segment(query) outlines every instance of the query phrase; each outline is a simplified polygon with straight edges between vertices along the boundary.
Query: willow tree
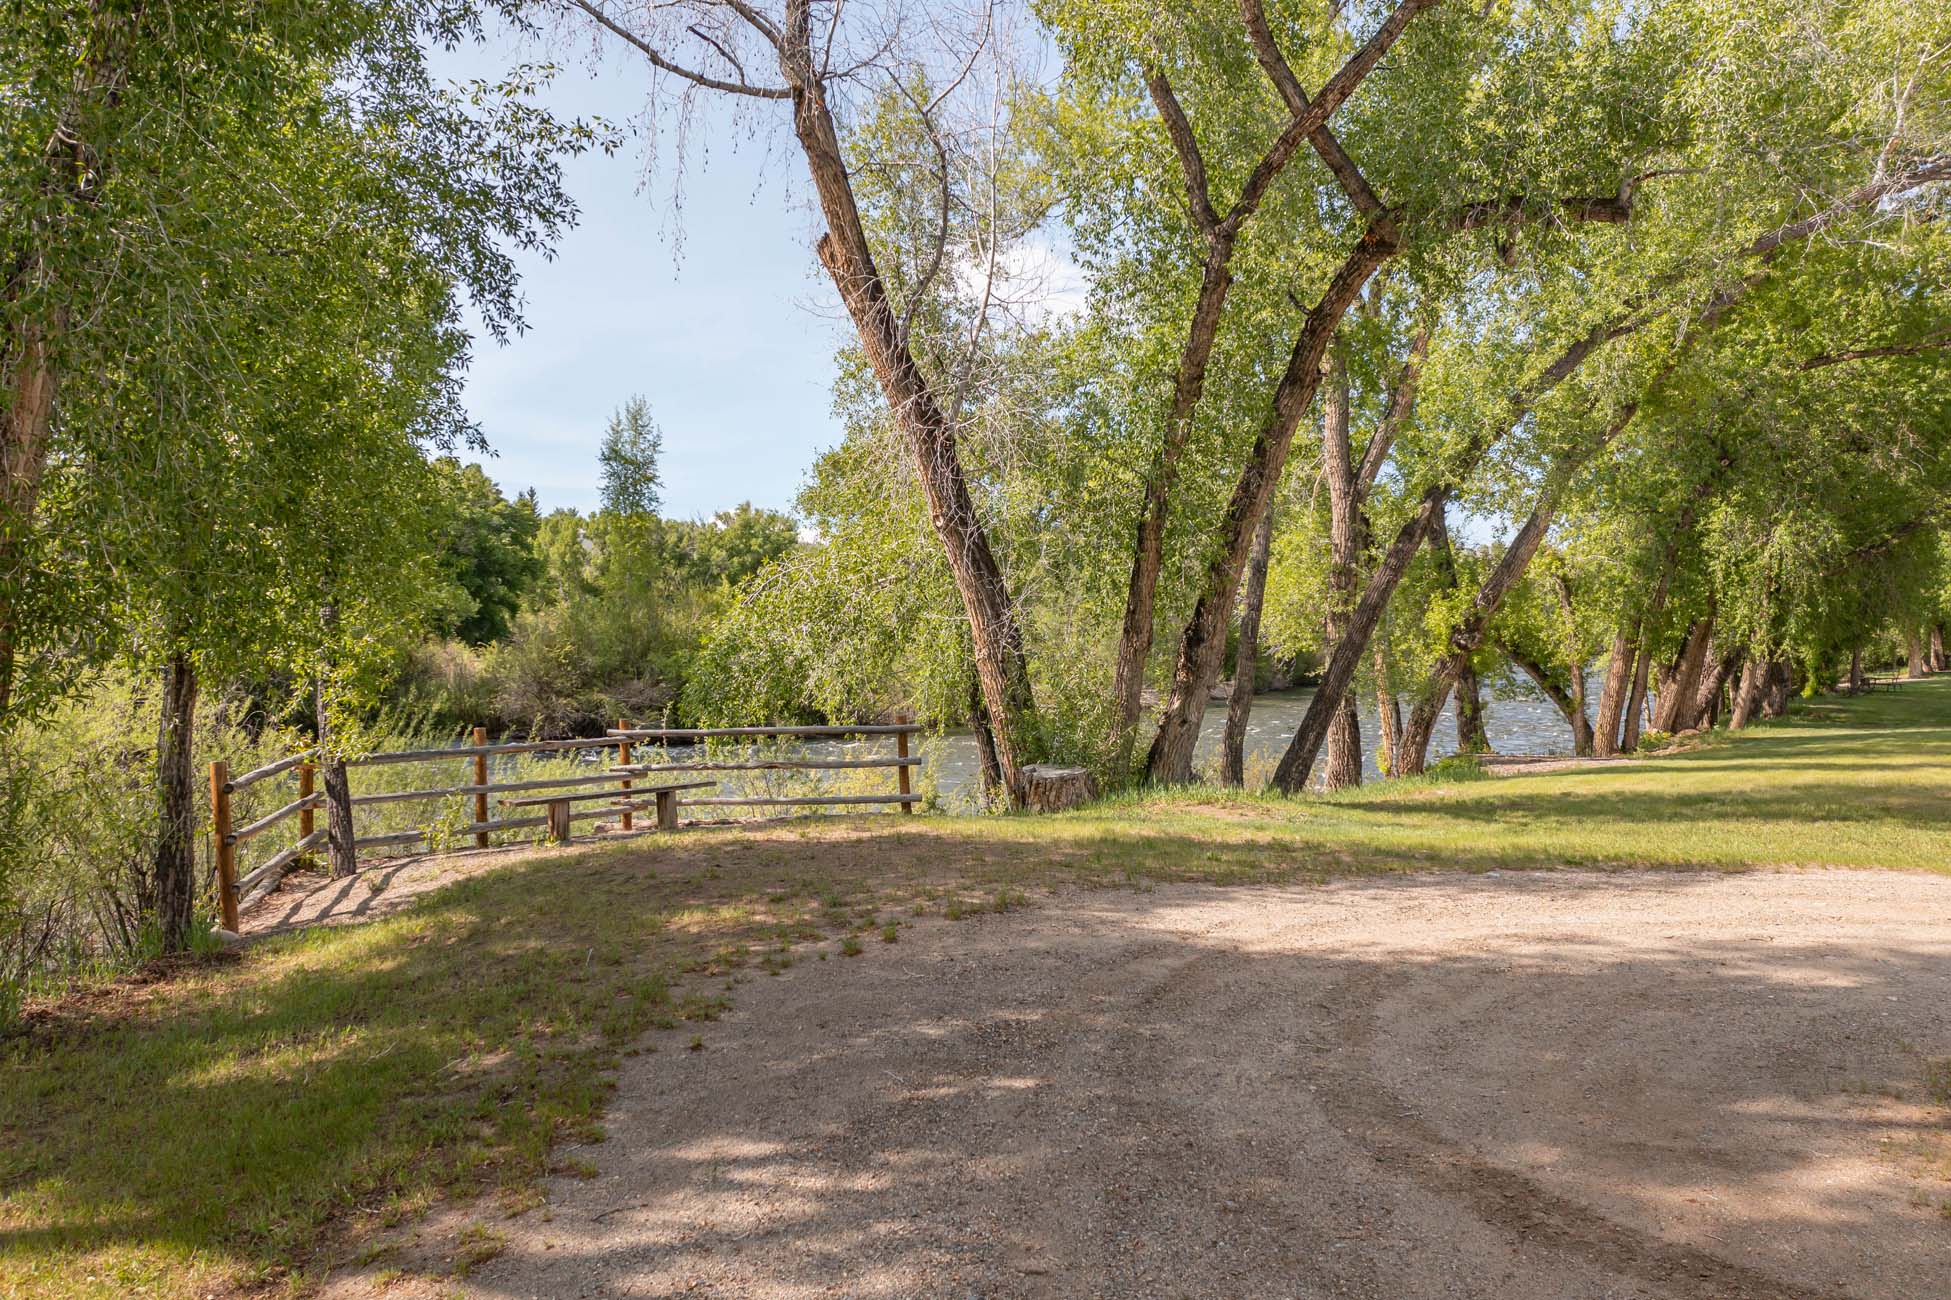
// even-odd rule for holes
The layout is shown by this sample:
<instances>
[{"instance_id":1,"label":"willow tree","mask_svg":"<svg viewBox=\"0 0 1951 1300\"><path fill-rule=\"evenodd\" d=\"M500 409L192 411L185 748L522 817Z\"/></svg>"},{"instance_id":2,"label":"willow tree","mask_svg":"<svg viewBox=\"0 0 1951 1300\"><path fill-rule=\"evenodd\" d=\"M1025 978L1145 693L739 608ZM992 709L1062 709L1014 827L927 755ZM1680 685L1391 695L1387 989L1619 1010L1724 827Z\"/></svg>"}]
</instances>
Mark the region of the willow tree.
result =
<instances>
[{"instance_id":1,"label":"willow tree","mask_svg":"<svg viewBox=\"0 0 1951 1300\"><path fill-rule=\"evenodd\" d=\"M1672 101L1685 129L1665 182L1654 190L1657 217L1638 245L1637 277L1590 296L1592 325L1535 373L1553 389L1584 363L1659 322L1667 331L1666 357L1649 356L1648 381L1660 381L1679 352L1690 347L1795 251L1812 243L1898 229L1937 202L1934 187L1951 176L1951 159L1937 135L1944 123L1912 105L1941 101L1943 70L1929 52L1941 46L1945 19L1895 2L1859 12L1825 11L1813 19L1799 6L1750 7L1734 16L1713 5L1657 5L1623 25L1687 53ZM1281 764L1276 781L1288 791L1303 787L1337 704L1360 659L1361 638L1346 638L1328 663L1323 686ZM1481 589L1456 645L1459 654L1485 634L1488 619L1522 573L1551 523L1553 487L1546 476L1536 505ZM1357 607L1357 625L1366 609L1387 604L1392 566L1384 559ZM1469 440L1463 462L1475 465L1499 438L1494 420L1485 434ZM1412 551L1419 541L1413 519L1390 544L1388 556ZM1440 480L1426 498L1433 504L1455 490ZM1776 89L1792 81L1802 89L1785 105ZM1638 396L1623 395L1618 411L1629 420ZM1602 446L1619 435L1607 424Z\"/></svg>"}]
</instances>

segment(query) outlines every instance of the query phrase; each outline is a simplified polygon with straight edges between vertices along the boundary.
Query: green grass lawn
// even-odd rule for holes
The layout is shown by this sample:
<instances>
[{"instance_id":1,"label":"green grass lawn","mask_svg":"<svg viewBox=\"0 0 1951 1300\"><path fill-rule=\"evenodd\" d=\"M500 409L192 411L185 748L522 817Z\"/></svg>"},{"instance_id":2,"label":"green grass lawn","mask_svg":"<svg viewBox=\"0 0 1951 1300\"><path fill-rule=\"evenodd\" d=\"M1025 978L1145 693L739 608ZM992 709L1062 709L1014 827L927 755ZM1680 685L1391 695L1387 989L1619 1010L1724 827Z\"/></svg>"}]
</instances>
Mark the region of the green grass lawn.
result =
<instances>
[{"instance_id":1,"label":"green grass lawn","mask_svg":"<svg viewBox=\"0 0 1951 1300\"><path fill-rule=\"evenodd\" d=\"M868 959L917 913L957 916L1012 907L1053 886L1309 880L1361 872L1570 865L1742 868L1790 865L1951 869L1951 678L1854 701L1812 701L1787 720L1682 753L1618 765L1513 778L1441 775L1297 801L1202 790L1123 798L1064 818L856 818L532 852L371 923L262 941L236 956L177 963L34 1010L25 1029L0 1044L0 1297L203 1296L251 1286L299 1290L333 1259L386 1250L389 1228L441 1199L474 1197L482 1221L530 1204L564 1141L596 1138L611 1075L625 1051L683 1048L683 1037L648 1032L715 1015L742 982L808 959Z\"/></svg>"}]
</instances>

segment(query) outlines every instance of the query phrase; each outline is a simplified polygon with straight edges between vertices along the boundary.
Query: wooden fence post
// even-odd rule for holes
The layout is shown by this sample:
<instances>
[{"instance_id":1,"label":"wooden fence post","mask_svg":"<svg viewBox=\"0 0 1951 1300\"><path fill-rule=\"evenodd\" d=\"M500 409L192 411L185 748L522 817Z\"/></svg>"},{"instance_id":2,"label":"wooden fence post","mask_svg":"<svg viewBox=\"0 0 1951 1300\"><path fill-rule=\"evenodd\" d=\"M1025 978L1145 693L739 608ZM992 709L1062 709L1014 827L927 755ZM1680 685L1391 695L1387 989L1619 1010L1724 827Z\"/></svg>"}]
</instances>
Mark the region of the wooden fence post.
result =
<instances>
[{"instance_id":1,"label":"wooden fence post","mask_svg":"<svg viewBox=\"0 0 1951 1300\"><path fill-rule=\"evenodd\" d=\"M315 793L315 765L311 763L299 764L298 772L300 797L308 799ZM315 810L308 806L300 811L300 838L309 838L315 831Z\"/></svg>"},{"instance_id":2,"label":"wooden fence post","mask_svg":"<svg viewBox=\"0 0 1951 1300\"><path fill-rule=\"evenodd\" d=\"M234 934L239 930L238 903L236 891L235 845L231 838L233 829L227 763L220 760L211 763L209 770L213 816L213 836L216 860L219 901L223 927Z\"/></svg>"},{"instance_id":3,"label":"wooden fence post","mask_svg":"<svg viewBox=\"0 0 1951 1300\"><path fill-rule=\"evenodd\" d=\"M911 794L910 768L904 763L897 767L899 793L905 796ZM904 759L909 758L909 736L906 731L897 733L897 758ZM905 815L913 815L913 803L904 799L899 805L901 813ZM905 726L910 721L907 714L896 714L896 723Z\"/></svg>"},{"instance_id":4,"label":"wooden fence post","mask_svg":"<svg viewBox=\"0 0 1951 1300\"><path fill-rule=\"evenodd\" d=\"M621 739L618 744L619 754L619 766L630 766L632 759L632 745L628 739ZM622 813L621 828L625 833L633 830L633 814L627 809ZM632 781L626 776L620 782L620 788L627 792L632 787ZM617 725L619 731L627 729L627 720L619 718ZM623 797L626 803L629 797L627 793Z\"/></svg>"},{"instance_id":5,"label":"wooden fence post","mask_svg":"<svg viewBox=\"0 0 1951 1300\"><path fill-rule=\"evenodd\" d=\"M474 780L477 787L485 787L489 782L489 770L488 755L478 752L474 757ZM489 819L488 794L484 791L478 791L475 796L474 805L475 821L477 825L485 824ZM478 749L486 746L488 734L486 727L476 726L473 730L473 744ZM490 840L489 833L480 829L475 835L476 848L488 848Z\"/></svg>"}]
</instances>

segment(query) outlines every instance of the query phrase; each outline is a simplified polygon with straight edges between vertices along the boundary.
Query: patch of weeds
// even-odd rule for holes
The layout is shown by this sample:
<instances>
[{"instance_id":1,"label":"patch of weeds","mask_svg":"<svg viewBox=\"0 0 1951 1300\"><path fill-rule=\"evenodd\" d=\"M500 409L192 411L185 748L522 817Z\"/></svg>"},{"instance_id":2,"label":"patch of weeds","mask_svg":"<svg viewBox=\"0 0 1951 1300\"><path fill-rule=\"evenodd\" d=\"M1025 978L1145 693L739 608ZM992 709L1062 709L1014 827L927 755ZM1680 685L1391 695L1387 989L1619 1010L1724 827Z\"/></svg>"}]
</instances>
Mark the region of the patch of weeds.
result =
<instances>
[{"instance_id":1,"label":"patch of weeds","mask_svg":"<svg viewBox=\"0 0 1951 1300\"><path fill-rule=\"evenodd\" d=\"M899 927L897 923L890 923L882 927L880 934L883 943L894 943L898 941L899 935Z\"/></svg>"},{"instance_id":2,"label":"patch of weeds","mask_svg":"<svg viewBox=\"0 0 1951 1300\"><path fill-rule=\"evenodd\" d=\"M1928 1095L1938 1105L1951 1106L1951 1056L1927 1060L1925 1070L1925 1087Z\"/></svg>"},{"instance_id":3,"label":"patch of weeds","mask_svg":"<svg viewBox=\"0 0 1951 1300\"><path fill-rule=\"evenodd\" d=\"M855 935L848 935L842 941L840 950L843 955L851 957L860 955L864 951L863 946Z\"/></svg>"},{"instance_id":4,"label":"patch of weeds","mask_svg":"<svg viewBox=\"0 0 1951 1300\"><path fill-rule=\"evenodd\" d=\"M705 1049L705 1045L701 1035L694 1035L687 1045L687 1050L693 1052L700 1052Z\"/></svg>"},{"instance_id":5,"label":"patch of weeds","mask_svg":"<svg viewBox=\"0 0 1951 1300\"><path fill-rule=\"evenodd\" d=\"M476 1268L499 1255L507 1246L507 1235L477 1223L471 1225L460 1234L457 1250L453 1258L452 1272L454 1276L465 1278Z\"/></svg>"},{"instance_id":6,"label":"patch of weeds","mask_svg":"<svg viewBox=\"0 0 1951 1300\"><path fill-rule=\"evenodd\" d=\"M729 1000L721 996L706 996L699 993L686 996L678 1005L678 1016L685 1021L716 1021L729 1007Z\"/></svg>"},{"instance_id":7,"label":"patch of weeds","mask_svg":"<svg viewBox=\"0 0 1951 1300\"><path fill-rule=\"evenodd\" d=\"M575 1178L587 1181L598 1177L599 1171L593 1163L576 1157L569 1157L558 1161L553 1171L558 1176Z\"/></svg>"}]
</instances>

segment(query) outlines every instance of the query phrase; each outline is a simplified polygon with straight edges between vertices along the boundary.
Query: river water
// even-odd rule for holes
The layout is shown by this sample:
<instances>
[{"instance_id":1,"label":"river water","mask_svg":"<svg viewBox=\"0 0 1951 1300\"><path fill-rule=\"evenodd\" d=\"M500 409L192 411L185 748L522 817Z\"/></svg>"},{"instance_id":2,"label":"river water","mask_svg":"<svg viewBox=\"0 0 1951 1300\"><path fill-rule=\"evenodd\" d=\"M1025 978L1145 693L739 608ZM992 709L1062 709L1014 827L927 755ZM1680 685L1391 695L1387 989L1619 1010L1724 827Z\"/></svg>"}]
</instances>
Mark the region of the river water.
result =
<instances>
[{"instance_id":1,"label":"river water","mask_svg":"<svg viewBox=\"0 0 1951 1300\"><path fill-rule=\"evenodd\" d=\"M1486 731L1494 752L1516 754L1570 754L1573 743L1571 731L1560 712L1527 684L1502 692L1512 698L1494 698L1485 690ZM1244 748L1245 770L1249 787L1267 782L1314 696L1311 687L1258 695L1254 698ZM929 758L942 798L953 806L974 801L978 781L978 757L973 736L965 731L924 739L921 752ZM1196 756L1197 771L1212 770L1225 725L1227 703L1216 699L1206 711ZM1359 711L1365 773L1370 779L1380 774L1376 761L1380 742L1372 694ZM1428 755L1432 762L1457 748L1453 701L1436 727ZM1316 762L1315 781L1320 781L1324 763Z\"/></svg>"}]
</instances>

